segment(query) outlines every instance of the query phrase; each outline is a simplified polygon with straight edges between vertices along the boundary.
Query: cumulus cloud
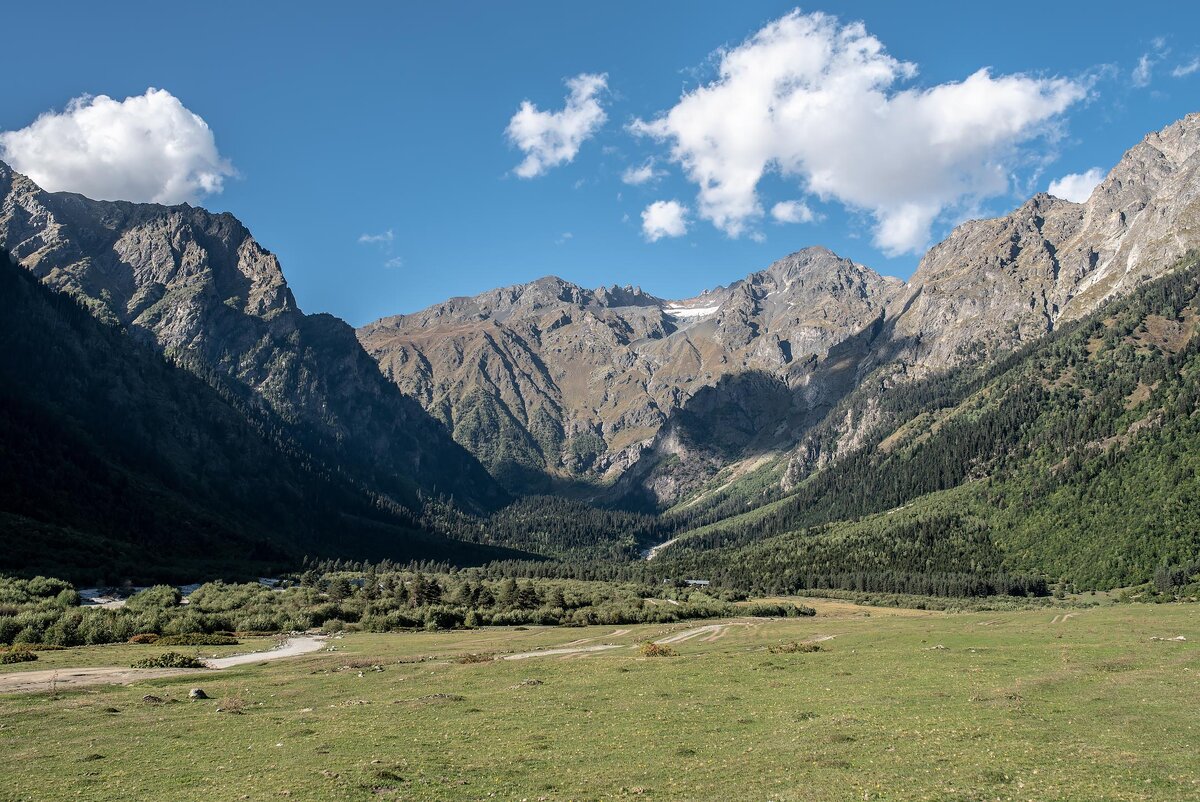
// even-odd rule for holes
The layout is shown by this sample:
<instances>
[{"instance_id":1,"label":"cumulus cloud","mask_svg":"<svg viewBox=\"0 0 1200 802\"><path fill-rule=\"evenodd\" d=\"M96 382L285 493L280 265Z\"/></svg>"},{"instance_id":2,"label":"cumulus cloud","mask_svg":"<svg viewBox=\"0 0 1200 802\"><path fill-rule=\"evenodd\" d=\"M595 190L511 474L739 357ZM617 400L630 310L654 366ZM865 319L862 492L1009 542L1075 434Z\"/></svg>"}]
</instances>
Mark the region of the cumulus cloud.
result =
<instances>
[{"instance_id":1,"label":"cumulus cloud","mask_svg":"<svg viewBox=\"0 0 1200 802\"><path fill-rule=\"evenodd\" d=\"M1182 78L1193 74L1200 70L1200 56L1186 63L1178 66L1173 69L1171 75L1176 78Z\"/></svg>"},{"instance_id":2,"label":"cumulus cloud","mask_svg":"<svg viewBox=\"0 0 1200 802\"><path fill-rule=\"evenodd\" d=\"M769 170L800 180L801 189L870 213L875 219L875 243L890 255L920 251L929 238L932 224L943 211L1005 192L1022 143L1051 132L1061 112L1086 96L1086 87L1077 81L1016 75L994 76L984 68L963 80L922 89L896 87L917 74L916 65L894 59L861 23L842 25L834 16L793 12L769 24L736 48L720 52L717 79L685 94L675 106L653 121L635 120L630 130L669 144L671 157L698 187L698 214L734 238L750 231L763 216L757 185Z\"/></svg>"},{"instance_id":3,"label":"cumulus cloud","mask_svg":"<svg viewBox=\"0 0 1200 802\"><path fill-rule=\"evenodd\" d=\"M652 158L639 166L631 166L624 171L621 177L622 182L628 185L642 185L660 177L661 173L655 169L655 163Z\"/></svg>"},{"instance_id":4,"label":"cumulus cloud","mask_svg":"<svg viewBox=\"0 0 1200 802\"><path fill-rule=\"evenodd\" d=\"M814 214L807 204L801 201L792 200L776 203L771 210L771 216L779 223L805 223L812 222L815 218Z\"/></svg>"},{"instance_id":5,"label":"cumulus cloud","mask_svg":"<svg viewBox=\"0 0 1200 802\"><path fill-rule=\"evenodd\" d=\"M642 213L642 228L645 238L651 243L663 238L671 238L683 236L687 230L687 207L675 200L668 201L656 201L645 208Z\"/></svg>"},{"instance_id":6,"label":"cumulus cloud","mask_svg":"<svg viewBox=\"0 0 1200 802\"><path fill-rule=\"evenodd\" d=\"M514 171L521 178L532 178L543 174L552 168L573 161L583 143L597 132L608 118L599 100L607 88L607 75L583 73L566 81L569 90L564 109L557 111L541 111L529 100L523 101L505 129L509 141L527 155Z\"/></svg>"},{"instance_id":7,"label":"cumulus cloud","mask_svg":"<svg viewBox=\"0 0 1200 802\"><path fill-rule=\"evenodd\" d=\"M1100 167L1094 167L1082 173L1069 174L1051 182L1048 191L1051 195L1077 203L1086 202L1095 188L1106 176Z\"/></svg>"},{"instance_id":8,"label":"cumulus cloud","mask_svg":"<svg viewBox=\"0 0 1200 802\"><path fill-rule=\"evenodd\" d=\"M104 95L78 97L70 101L62 112L45 112L26 128L0 133L0 157L48 191L74 191L93 198L172 204L196 200L222 190L224 179L235 174L230 162L219 154L211 128L168 91L151 88L144 94L119 101Z\"/></svg>"}]
</instances>

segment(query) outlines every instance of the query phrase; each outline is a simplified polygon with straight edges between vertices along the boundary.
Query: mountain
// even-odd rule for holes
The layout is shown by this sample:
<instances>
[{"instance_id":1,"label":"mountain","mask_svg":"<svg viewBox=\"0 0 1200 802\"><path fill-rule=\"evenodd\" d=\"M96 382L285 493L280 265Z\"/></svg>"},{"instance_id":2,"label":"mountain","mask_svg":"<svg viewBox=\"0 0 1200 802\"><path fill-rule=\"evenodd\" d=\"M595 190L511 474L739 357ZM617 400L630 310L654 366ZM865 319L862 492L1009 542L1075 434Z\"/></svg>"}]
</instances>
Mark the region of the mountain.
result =
<instances>
[{"instance_id":1,"label":"mountain","mask_svg":"<svg viewBox=\"0 0 1200 802\"><path fill-rule=\"evenodd\" d=\"M1148 582L1158 567L1194 565L1200 549L1200 331L1200 253L1194 253L1155 279L999 359L963 365L896 389L879 399L877 419L855 451L807 476L791 493L762 506L731 504L682 516L674 543L655 559L662 574L703 576L775 594L813 586L948 595L1030 591L1037 585L1030 575L1068 582L1082 589L1104 589ZM847 407L862 403L865 388L846 400Z\"/></svg>"},{"instance_id":2,"label":"mountain","mask_svg":"<svg viewBox=\"0 0 1200 802\"><path fill-rule=\"evenodd\" d=\"M414 514L367 488L335 464L325 463L288 434L291 428L274 414L245 403L232 381L194 362L188 370L116 325L98 321L71 296L51 290L0 253L0 445L0 571L42 572L90 583L167 580L188 582L208 576L276 571L297 565L302 556L451 560L474 563L513 554L451 540L421 524ZM185 350L177 358L179 363L196 358Z\"/></svg>"},{"instance_id":3,"label":"mountain","mask_svg":"<svg viewBox=\"0 0 1200 802\"><path fill-rule=\"evenodd\" d=\"M631 287L588 290L554 277L440 304L420 313L383 319L360 329L357 336L388 378L420 402L509 486L569 486L572 481L613 482L634 465L675 413L699 393L728 377L751 373L769 374L785 394L804 383L812 365L841 343L877 320L902 284L818 247L792 255L745 279L686 300L668 302ZM803 418L828 405L819 390L806 397L798 409L747 409L733 424L727 449L736 449L766 426L787 416Z\"/></svg>"},{"instance_id":4,"label":"mountain","mask_svg":"<svg viewBox=\"0 0 1200 802\"><path fill-rule=\"evenodd\" d=\"M71 294L103 321L124 326L130 336L187 365L223 376L244 403L277 417L307 450L357 476L367 487L417 510L421 494L453 496L464 507L486 512L504 502L507 497L475 459L451 439L445 429L383 377L345 322L328 315L305 315L299 310L275 257L259 245L235 217L191 207L95 201L76 194L47 192L0 162L0 248L50 287Z\"/></svg>"},{"instance_id":5,"label":"mountain","mask_svg":"<svg viewBox=\"0 0 1200 802\"><path fill-rule=\"evenodd\" d=\"M810 473L861 447L890 389L969 363L985 361L1040 338L1171 269L1178 259L1200 243L1200 115L1194 114L1146 138L1126 154L1085 204L1039 194L1005 217L965 222L929 251L908 283L890 279L821 248L807 248L731 285L682 301L661 300L634 288L587 290L554 277L443 303L414 314L386 318L359 329L358 337L389 379L417 400L512 489L534 487L662 508L683 502L715 501L753 484L767 496L791 490Z\"/></svg>"}]
</instances>

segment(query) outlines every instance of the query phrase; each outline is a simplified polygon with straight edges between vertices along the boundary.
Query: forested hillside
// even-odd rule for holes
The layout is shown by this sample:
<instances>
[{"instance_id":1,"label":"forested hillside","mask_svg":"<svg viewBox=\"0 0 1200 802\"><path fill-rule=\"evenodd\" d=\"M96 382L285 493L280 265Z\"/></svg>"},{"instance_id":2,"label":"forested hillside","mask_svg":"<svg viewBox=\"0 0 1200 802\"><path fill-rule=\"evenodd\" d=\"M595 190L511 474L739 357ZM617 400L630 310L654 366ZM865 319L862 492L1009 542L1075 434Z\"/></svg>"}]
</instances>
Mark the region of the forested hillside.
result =
<instances>
[{"instance_id":1,"label":"forested hillside","mask_svg":"<svg viewBox=\"0 0 1200 802\"><path fill-rule=\"evenodd\" d=\"M992 583L1002 590L1013 571L1066 580L1082 587L1110 587L1149 580L1158 565L1186 563L1199 554L1200 468L1200 341L1195 335L1200 313L1200 267L1193 256L1176 271L996 362L966 367L882 394L885 407L867 442L847 458L811 475L790 495L758 509L690 530L662 557L689 572L710 574L772 590L825 585L894 591L941 582L910 577L995 574ZM736 494L724 507L680 516L704 521L737 504ZM866 385L833 414L849 413L870 388Z\"/></svg>"}]
</instances>

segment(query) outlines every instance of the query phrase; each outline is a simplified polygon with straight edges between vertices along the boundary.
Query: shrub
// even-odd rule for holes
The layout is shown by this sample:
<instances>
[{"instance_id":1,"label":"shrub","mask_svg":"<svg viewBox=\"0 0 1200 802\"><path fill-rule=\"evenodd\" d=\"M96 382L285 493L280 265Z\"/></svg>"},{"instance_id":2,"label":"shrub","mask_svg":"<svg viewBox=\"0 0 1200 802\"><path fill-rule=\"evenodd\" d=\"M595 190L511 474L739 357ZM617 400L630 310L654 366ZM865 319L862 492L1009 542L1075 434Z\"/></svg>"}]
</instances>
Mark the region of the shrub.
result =
<instances>
[{"instance_id":1,"label":"shrub","mask_svg":"<svg viewBox=\"0 0 1200 802\"><path fill-rule=\"evenodd\" d=\"M669 646L646 641L640 648L641 654L646 657L670 657L677 656L677 652Z\"/></svg>"},{"instance_id":2,"label":"shrub","mask_svg":"<svg viewBox=\"0 0 1200 802\"><path fill-rule=\"evenodd\" d=\"M455 658L455 662L461 664L469 664L486 663L491 662L495 659L493 654L487 653L468 653Z\"/></svg>"},{"instance_id":3,"label":"shrub","mask_svg":"<svg viewBox=\"0 0 1200 802\"><path fill-rule=\"evenodd\" d=\"M202 633L189 633L177 635L170 635L159 638L156 642L158 646L226 646L237 645L239 641L234 637L219 633L206 634Z\"/></svg>"},{"instance_id":4,"label":"shrub","mask_svg":"<svg viewBox=\"0 0 1200 802\"><path fill-rule=\"evenodd\" d=\"M6 665L36 661L39 657L34 653L27 649L14 649L0 652L0 665Z\"/></svg>"},{"instance_id":5,"label":"shrub","mask_svg":"<svg viewBox=\"0 0 1200 802\"><path fill-rule=\"evenodd\" d=\"M133 663L132 668L203 668L204 666L197 658L175 652L167 652L155 657L142 659Z\"/></svg>"},{"instance_id":6,"label":"shrub","mask_svg":"<svg viewBox=\"0 0 1200 802\"><path fill-rule=\"evenodd\" d=\"M128 642L132 644L142 644L147 645L156 643L161 637L155 633L146 632L133 635Z\"/></svg>"},{"instance_id":7,"label":"shrub","mask_svg":"<svg viewBox=\"0 0 1200 802\"><path fill-rule=\"evenodd\" d=\"M823 651L823 647L819 643L811 642L791 642L789 643L775 645L768 647L768 651L773 654L800 653L813 653Z\"/></svg>"},{"instance_id":8,"label":"shrub","mask_svg":"<svg viewBox=\"0 0 1200 802\"><path fill-rule=\"evenodd\" d=\"M815 609L802 604L757 602L744 607L740 610L745 615L755 617L785 617L812 616L816 614Z\"/></svg>"},{"instance_id":9,"label":"shrub","mask_svg":"<svg viewBox=\"0 0 1200 802\"><path fill-rule=\"evenodd\" d=\"M126 607L131 610L138 611L172 608L178 606L182 598L180 593L176 588L166 585L157 585L143 590L129 597L126 602Z\"/></svg>"}]
</instances>

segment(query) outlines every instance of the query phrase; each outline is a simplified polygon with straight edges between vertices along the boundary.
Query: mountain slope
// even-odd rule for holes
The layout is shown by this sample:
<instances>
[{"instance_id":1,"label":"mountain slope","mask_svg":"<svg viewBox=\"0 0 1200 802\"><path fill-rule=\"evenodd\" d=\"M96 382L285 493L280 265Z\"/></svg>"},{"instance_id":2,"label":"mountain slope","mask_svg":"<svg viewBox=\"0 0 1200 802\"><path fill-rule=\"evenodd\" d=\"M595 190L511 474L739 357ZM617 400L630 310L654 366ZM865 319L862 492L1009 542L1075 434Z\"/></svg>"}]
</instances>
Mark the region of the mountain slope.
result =
<instances>
[{"instance_id":1,"label":"mountain slope","mask_svg":"<svg viewBox=\"0 0 1200 802\"><path fill-rule=\"evenodd\" d=\"M704 389L740 372L759 371L778 378L787 388L803 384L814 361L876 320L901 284L817 247L785 258L746 279L683 301L666 301L627 287L590 291L553 277L468 298L459 298L411 315L387 318L359 329L358 336L389 378L419 401L510 486L527 484L540 473L566 480L613 482L635 463L673 414ZM818 393L798 401L793 415L802 418L825 402Z\"/></svg>"},{"instance_id":2,"label":"mountain slope","mask_svg":"<svg viewBox=\"0 0 1200 802\"><path fill-rule=\"evenodd\" d=\"M1146 138L1127 153L1085 204L1072 203L1041 193L1005 217L964 223L928 252L906 285L816 247L802 251L736 283L685 301L665 301L630 288L588 291L555 278L448 302L414 314L385 319L360 329L358 336L389 378L416 398L509 485L528 485L544 475L593 485L589 496L664 507L697 498L709 500L745 480L786 492L810 473L860 446L889 389L956 366L993 358L1047 334L1167 270L1200 241L1200 115L1194 114ZM842 400L866 382L877 390L850 408Z\"/></svg>"},{"instance_id":3,"label":"mountain slope","mask_svg":"<svg viewBox=\"0 0 1200 802\"><path fill-rule=\"evenodd\" d=\"M861 448L804 479L792 494L757 510L726 516L686 533L660 557L683 570L726 577L775 591L833 584L871 590L933 592L946 575L1034 573L1067 580L1083 588L1105 588L1147 581L1159 564L1189 564L1200 552L1200 404L1200 261L1194 255L1180 268L1000 360L949 370L890 392Z\"/></svg>"},{"instance_id":4,"label":"mountain slope","mask_svg":"<svg viewBox=\"0 0 1200 802\"><path fill-rule=\"evenodd\" d=\"M54 288L67 291L87 305L102 320L121 324L142 342L228 377L247 403L276 414L308 448L352 469L368 484L400 502L417 507L419 493L451 495L474 509L491 509L505 497L479 464L413 401L380 376L377 366L361 349L350 326L329 315L304 315L297 307L275 257L261 247L234 217L191 207L94 201L71 193L47 193L0 162L0 244L22 266Z\"/></svg>"},{"instance_id":5,"label":"mountain slope","mask_svg":"<svg viewBox=\"0 0 1200 802\"><path fill-rule=\"evenodd\" d=\"M51 291L0 253L0 443L0 571L46 572L87 582L173 579L187 581L214 574L243 573L295 565L303 555L480 561L507 553L452 541L421 526L412 514L362 487L346 474L321 462L287 435L288 427L272 413L259 411L242 402L223 377L200 366L185 371L115 326L97 321L71 297Z\"/></svg>"}]
</instances>

